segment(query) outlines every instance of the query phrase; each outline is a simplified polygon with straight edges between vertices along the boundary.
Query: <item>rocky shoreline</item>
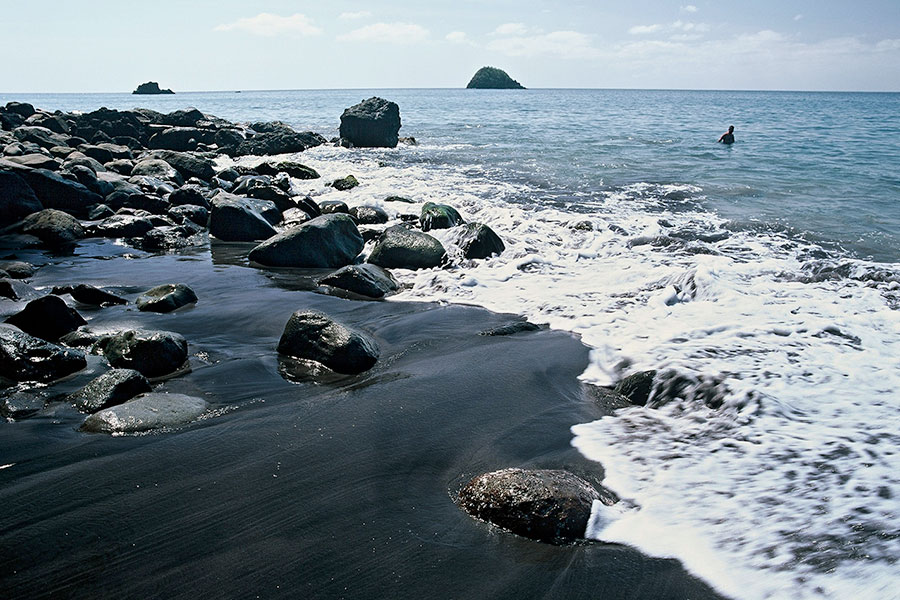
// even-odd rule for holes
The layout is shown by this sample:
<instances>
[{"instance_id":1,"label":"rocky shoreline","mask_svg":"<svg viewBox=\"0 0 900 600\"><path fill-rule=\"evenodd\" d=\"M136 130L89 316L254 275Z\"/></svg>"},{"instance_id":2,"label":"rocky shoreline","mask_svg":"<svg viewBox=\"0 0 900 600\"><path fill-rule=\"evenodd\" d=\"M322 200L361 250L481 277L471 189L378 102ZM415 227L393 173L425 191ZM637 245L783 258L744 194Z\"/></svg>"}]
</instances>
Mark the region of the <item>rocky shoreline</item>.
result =
<instances>
[{"instance_id":1,"label":"rocky shoreline","mask_svg":"<svg viewBox=\"0 0 900 600\"><path fill-rule=\"evenodd\" d=\"M325 201L295 192L297 182L321 177L314 169L295 161L297 153L327 143L351 147L395 147L399 142L400 112L394 103L374 97L343 112L340 138L329 141L314 132L299 132L281 122L236 124L188 108L164 115L145 109L118 111L103 108L89 113L49 113L19 102L0 107L0 248L7 262L0 264L0 302L14 302L17 309L0 328L0 377L6 388L0 395L0 413L11 420L27 419L54 402L65 402L85 414L81 432L117 434L164 430L189 424L209 413L209 404L198 395L160 392L160 384L189 372L188 338L148 324L113 332L93 330L77 309L101 310L131 302L117 293L84 283L58 282L39 288L29 286L37 267L17 260L18 253L40 251L63 257L91 239L104 238L150 253L184 252L208 246L211 241L249 245L245 260L260 269L316 269L318 290L353 300L381 300L401 288L389 269L426 269L485 259L504 252L504 243L488 224L469 222L452 206L425 202L418 213L406 211L411 201L398 195L384 199L398 210ZM618 500L607 490L564 471L509 469L475 476L454 498L466 512L505 530L553 544L569 544L582 539L594 502L610 505ZM297 310L272 345L285 370L336 378L365 373L382 359L378 341L368 333L318 310ZM175 281L146 289L132 302L139 313L167 314L209 301L183 283ZM84 386L61 397L48 394L45 387L85 369L89 359L105 361L106 369ZM635 388L634 403L646 403L647 385L642 381L595 392L602 406L624 405ZM490 336L516 335L539 329L530 323L519 321L481 332ZM240 165L217 168L217 160L243 156L275 157L252 167ZM457 233L452 253L428 231L451 228ZM329 183L333 189L350 193L360 183L352 174Z\"/></svg>"}]
</instances>

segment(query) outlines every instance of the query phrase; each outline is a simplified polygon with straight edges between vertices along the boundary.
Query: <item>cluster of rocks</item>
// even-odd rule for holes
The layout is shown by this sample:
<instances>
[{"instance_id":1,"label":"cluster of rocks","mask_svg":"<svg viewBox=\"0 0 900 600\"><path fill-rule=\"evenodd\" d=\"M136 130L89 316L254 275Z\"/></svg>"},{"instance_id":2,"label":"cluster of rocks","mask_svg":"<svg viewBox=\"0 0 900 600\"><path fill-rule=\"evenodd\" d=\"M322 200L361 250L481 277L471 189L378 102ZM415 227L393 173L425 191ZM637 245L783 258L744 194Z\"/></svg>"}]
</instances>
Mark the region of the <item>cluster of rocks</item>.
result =
<instances>
[{"instance_id":1,"label":"cluster of rocks","mask_svg":"<svg viewBox=\"0 0 900 600\"><path fill-rule=\"evenodd\" d=\"M0 109L0 247L10 250L37 248L63 253L87 237L115 238L145 250L165 250L206 243L210 236L225 242L254 242L246 257L257 266L326 269L331 272L317 280L321 287L366 299L380 299L400 289L389 269L429 269L454 262L443 243L430 233L446 229L460 260L479 260L504 252L504 243L488 225L468 221L451 205L426 202L418 213L390 212L376 206L353 206L338 200L319 201L293 193L294 180L319 179L316 170L292 160L269 160L254 167L238 166L216 170L217 156L269 156L301 152L327 141L317 133L296 131L282 122L236 124L190 109L164 114L144 109L117 111L103 108L89 113L50 113L13 101ZM24 282L34 271L27 263L0 263L0 297L28 303L0 327L0 378L19 384L52 382L84 370L90 353L104 358L110 369L63 399L86 414L82 431L119 434L173 426L195 420L209 410L205 399L154 390L154 384L190 370L187 339L175 332L139 328L101 334L90 331L84 318L62 298L68 296L77 304L106 307L131 303L117 294L85 284L57 286L47 295ZM575 476L564 472L510 469L475 477L459 494L459 505L474 516L519 534L553 543L565 543L583 537L593 501L611 498ZM360 374L376 365L381 351L375 338L316 311L300 310L291 315L275 348L283 360L312 362L338 374ZM374 97L343 112L338 143L349 147L397 146L400 121L397 104ZM172 282L145 291L133 302L139 311L168 312L199 302L196 294L186 285ZM20 390L0 398L0 413L19 419L42 408L46 398L19 385ZM351 174L328 184L331 189L350 194L363 183ZM385 205L413 205L410 199L391 195ZM485 335L506 335L534 328L520 325L508 331L490 331Z\"/></svg>"}]
</instances>

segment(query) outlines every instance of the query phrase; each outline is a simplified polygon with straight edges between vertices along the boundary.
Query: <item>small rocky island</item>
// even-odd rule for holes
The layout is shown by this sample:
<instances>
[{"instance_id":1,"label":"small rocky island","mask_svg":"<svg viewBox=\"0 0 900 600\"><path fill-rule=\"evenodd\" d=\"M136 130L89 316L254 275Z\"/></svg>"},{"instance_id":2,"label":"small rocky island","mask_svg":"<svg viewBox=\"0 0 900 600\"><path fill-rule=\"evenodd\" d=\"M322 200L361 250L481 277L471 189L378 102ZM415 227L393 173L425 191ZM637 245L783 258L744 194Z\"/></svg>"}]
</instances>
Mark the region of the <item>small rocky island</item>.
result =
<instances>
[{"instance_id":1,"label":"small rocky island","mask_svg":"<svg viewBox=\"0 0 900 600\"><path fill-rule=\"evenodd\" d=\"M170 89L161 89L158 83L151 81L139 85L132 93L136 95L148 95L171 94L176 93Z\"/></svg>"},{"instance_id":2,"label":"small rocky island","mask_svg":"<svg viewBox=\"0 0 900 600\"><path fill-rule=\"evenodd\" d=\"M467 85L467 89L527 89L514 79L513 79L504 71L498 68L487 66L478 70Z\"/></svg>"}]
</instances>

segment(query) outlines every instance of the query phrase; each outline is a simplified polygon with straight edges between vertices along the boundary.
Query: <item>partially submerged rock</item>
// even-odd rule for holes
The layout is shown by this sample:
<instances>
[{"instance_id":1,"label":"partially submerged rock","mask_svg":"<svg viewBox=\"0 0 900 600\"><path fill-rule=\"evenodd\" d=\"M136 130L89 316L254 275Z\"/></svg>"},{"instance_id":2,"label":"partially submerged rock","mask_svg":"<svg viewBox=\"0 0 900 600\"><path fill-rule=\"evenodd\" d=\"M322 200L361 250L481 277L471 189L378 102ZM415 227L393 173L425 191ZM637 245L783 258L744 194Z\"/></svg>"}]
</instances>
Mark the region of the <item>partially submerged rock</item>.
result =
<instances>
[{"instance_id":1,"label":"partially submerged rock","mask_svg":"<svg viewBox=\"0 0 900 600\"><path fill-rule=\"evenodd\" d=\"M81 326L86 324L85 319L76 311L70 307L60 297L53 295L48 295L31 301L19 312L7 318L5 322L15 326L29 334L50 341L57 341L61 336L76 330Z\"/></svg>"},{"instance_id":2,"label":"partially submerged rock","mask_svg":"<svg viewBox=\"0 0 900 600\"><path fill-rule=\"evenodd\" d=\"M336 180L329 184L331 188L332 187L340 191L347 191L356 187L359 185L359 181L352 174Z\"/></svg>"},{"instance_id":3,"label":"partially submerged rock","mask_svg":"<svg viewBox=\"0 0 900 600\"><path fill-rule=\"evenodd\" d=\"M261 212L259 203L264 201L257 201L228 194L220 194L213 199L209 222L210 234L224 241L255 241L268 239L277 233L272 225Z\"/></svg>"},{"instance_id":4,"label":"partially submerged rock","mask_svg":"<svg viewBox=\"0 0 900 600\"><path fill-rule=\"evenodd\" d=\"M198 298L193 290L185 284L179 283L177 284L163 284L146 291L137 298L136 305L140 311L166 313L197 302Z\"/></svg>"},{"instance_id":5,"label":"partially submerged rock","mask_svg":"<svg viewBox=\"0 0 900 600\"><path fill-rule=\"evenodd\" d=\"M386 268L401 268L410 269L433 268L441 265L446 258L446 252L440 241L428 234L408 229L402 225L396 225L384 231L369 256L368 262Z\"/></svg>"},{"instance_id":6,"label":"partially submerged rock","mask_svg":"<svg viewBox=\"0 0 900 600\"><path fill-rule=\"evenodd\" d=\"M338 268L352 263L363 248L364 241L351 217L341 214L328 214L315 218L266 240L251 251L249 255L250 260L266 266L317 268Z\"/></svg>"},{"instance_id":7,"label":"partially submerged rock","mask_svg":"<svg viewBox=\"0 0 900 600\"><path fill-rule=\"evenodd\" d=\"M142 393L150 392L152 388L146 378L140 372L130 369L112 369L93 380L80 390L69 395L67 399L80 411L92 413L105 408L123 403Z\"/></svg>"},{"instance_id":8,"label":"partially submerged rock","mask_svg":"<svg viewBox=\"0 0 900 600\"><path fill-rule=\"evenodd\" d=\"M85 237L85 231L79 221L67 213L53 209L44 209L25 218L22 227L22 232L37 237L46 246L54 249L63 248L74 245L79 240Z\"/></svg>"},{"instance_id":9,"label":"partially submerged rock","mask_svg":"<svg viewBox=\"0 0 900 600\"><path fill-rule=\"evenodd\" d=\"M85 368L87 363L83 353L60 346L8 327L0 327L0 376L13 381L34 381L45 382L62 378Z\"/></svg>"},{"instance_id":10,"label":"partially submerged rock","mask_svg":"<svg viewBox=\"0 0 900 600\"><path fill-rule=\"evenodd\" d=\"M43 206L31 188L24 179L15 173L0 170L0 228L13 224L33 213L41 211Z\"/></svg>"},{"instance_id":11,"label":"partially submerged rock","mask_svg":"<svg viewBox=\"0 0 900 600\"><path fill-rule=\"evenodd\" d=\"M568 543L584 538L594 500L603 500L600 493L588 482L566 471L558 470L527 470L511 468L476 476L461 489L457 502L460 507L471 515L522 536L554 544Z\"/></svg>"},{"instance_id":12,"label":"partially submerged rock","mask_svg":"<svg viewBox=\"0 0 900 600\"><path fill-rule=\"evenodd\" d=\"M459 236L458 243L463 252L464 257L468 259L482 259L501 254L505 249L505 245L498 235L489 226L479 223L467 223Z\"/></svg>"},{"instance_id":13,"label":"partially submerged rock","mask_svg":"<svg viewBox=\"0 0 900 600\"><path fill-rule=\"evenodd\" d=\"M617 383L613 390L629 399L632 404L643 406L646 405L652 393L654 380L656 374L655 370L635 372Z\"/></svg>"},{"instance_id":14,"label":"partially submerged rock","mask_svg":"<svg viewBox=\"0 0 900 600\"><path fill-rule=\"evenodd\" d=\"M376 265L367 263L359 265L349 265L319 280L318 285L326 285L366 297L379 299L398 289L399 285L390 272Z\"/></svg>"},{"instance_id":15,"label":"partially submerged rock","mask_svg":"<svg viewBox=\"0 0 900 600\"><path fill-rule=\"evenodd\" d=\"M148 393L124 403L98 412L86 418L80 429L85 432L116 434L141 432L187 424L199 418L207 409L209 405L204 399L175 393Z\"/></svg>"},{"instance_id":16,"label":"partially submerged rock","mask_svg":"<svg viewBox=\"0 0 900 600\"><path fill-rule=\"evenodd\" d=\"M399 107L396 103L377 97L373 97L346 109L341 116L340 133L342 143L358 147L396 147L398 142L398 133L401 126Z\"/></svg>"},{"instance_id":17,"label":"partially submerged rock","mask_svg":"<svg viewBox=\"0 0 900 600\"><path fill-rule=\"evenodd\" d=\"M378 347L374 340L364 333L352 329L333 320L323 313L311 310L297 310L290 318L279 341L277 349L279 353L293 357L318 362L338 373L355 374L368 370L375 364L379 355Z\"/></svg>"},{"instance_id":18,"label":"partially submerged rock","mask_svg":"<svg viewBox=\"0 0 900 600\"><path fill-rule=\"evenodd\" d=\"M426 202L422 208L420 218L420 223L422 230L426 232L432 229L443 229L453 227L464 222L459 212L449 205Z\"/></svg>"},{"instance_id":19,"label":"partially submerged rock","mask_svg":"<svg viewBox=\"0 0 900 600\"><path fill-rule=\"evenodd\" d=\"M73 299L82 304L94 306L109 306L114 305L127 304L127 300L109 292L88 284L77 284L73 286L63 286L55 287L52 293L59 295L67 293L71 295Z\"/></svg>"},{"instance_id":20,"label":"partially submerged rock","mask_svg":"<svg viewBox=\"0 0 900 600\"><path fill-rule=\"evenodd\" d=\"M151 330L128 330L103 340L103 352L112 367L137 370L147 377L159 377L171 374L181 369L187 360L187 342L184 337L174 332Z\"/></svg>"}]
</instances>

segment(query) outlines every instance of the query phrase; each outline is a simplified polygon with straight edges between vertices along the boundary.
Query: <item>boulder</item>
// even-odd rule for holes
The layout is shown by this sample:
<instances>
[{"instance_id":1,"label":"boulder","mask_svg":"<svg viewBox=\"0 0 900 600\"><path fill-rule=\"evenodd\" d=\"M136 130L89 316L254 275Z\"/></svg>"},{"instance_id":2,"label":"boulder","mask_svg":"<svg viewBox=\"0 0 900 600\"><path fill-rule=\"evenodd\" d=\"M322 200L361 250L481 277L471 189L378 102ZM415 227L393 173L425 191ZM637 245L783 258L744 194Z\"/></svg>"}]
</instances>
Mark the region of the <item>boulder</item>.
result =
<instances>
[{"instance_id":1,"label":"boulder","mask_svg":"<svg viewBox=\"0 0 900 600\"><path fill-rule=\"evenodd\" d=\"M111 144L96 145L92 144L82 144L77 147L77 150L86 156L95 160L102 164L110 162L114 159L112 153L108 148Z\"/></svg>"},{"instance_id":2,"label":"boulder","mask_svg":"<svg viewBox=\"0 0 900 600\"><path fill-rule=\"evenodd\" d=\"M71 295L73 299L82 304L94 306L101 306L122 305L127 304L127 300L111 293L91 285L85 284L78 284L64 290ZM55 288L53 293L57 293Z\"/></svg>"},{"instance_id":3,"label":"boulder","mask_svg":"<svg viewBox=\"0 0 900 600\"><path fill-rule=\"evenodd\" d=\"M657 370L649 370L637 372L627 376L617 383L613 391L626 397L633 404L643 406L647 404L652 393L654 380Z\"/></svg>"},{"instance_id":4,"label":"boulder","mask_svg":"<svg viewBox=\"0 0 900 600\"><path fill-rule=\"evenodd\" d=\"M493 255L500 255L505 249L505 245L496 233L486 225L479 223L469 223L465 225L458 239L458 243L463 252L465 258L470 259L481 259L488 258Z\"/></svg>"},{"instance_id":5,"label":"boulder","mask_svg":"<svg viewBox=\"0 0 900 600\"><path fill-rule=\"evenodd\" d=\"M109 171L128 177L132 175L135 163L133 160L123 159L114 160L104 165Z\"/></svg>"},{"instance_id":6,"label":"boulder","mask_svg":"<svg viewBox=\"0 0 900 600\"><path fill-rule=\"evenodd\" d=\"M101 173L106 171L105 166L95 159L87 156L80 152L76 151L69 154L62 165L62 169L69 170L76 166L82 166L87 168L96 174Z\"/></svg>"},{"instance_id":7,"label":"boulder","mask_svg":"<svg viewBox=\"0 0 900 600\"><path fill-rule=\"evenodd\" d=\"M427 202L423 205L419 219L422 230L426 232L432 229L443 229L453 227L464 222L460 214L452 206Z\"/></svg>"},{"instance_id":8,"label":"boulder","mask_svg":"<svg viewBox=\"0 0 900 600\"><path fill-rule=\"evenodd\" d=\"M319 210L321 214L334 214L338 213L343 214L349 214L350 210L348 205L345 202L337 200L324 200L318 204Z\"/></svg>"},{"instance_id":9,"label":"boulder","mask_svg":"<svg viewBox=\"0 0 900 600\"><path fill-rule=\"evenodd\" d=\"M522 536L554 544L570 543L584 537L594 501L603 499L601 495L591 484L568 472L559 470L526 470L512 468L479 475L466 484L459 493L457 503L465 511L475 517Z\"/></svg>"},{"instance_id":10,"label":"boulder","mask_svg":"<svg viewBox=\"0 0 900 600\"><path fill-rule=\"evenodd\" d=\"M29 126L35 126L47 128L55 133L62 134L69 134L69 127L65 120L60 115L43 112L38 112L25 119L24 125Z\"/></svg>"},{"instance_id":11,"label":"boulder","mask_svg":"<svg viewBox=\"0 0 900 600\"><path fill-rule=\"evenodd\" d=\"M112 367L117 368L135 369L147 377L161 377L175 372L181 369L187 360L187 343L184 337L174 332L150 330L128 330L101 341L104 355Z\"/></svg>"},{"instance_id":12,"label":"boulder","mask_svg":"<svg viewBox=\"0 0 900 600\"><path fill-rule=\"evenodd\" d=\"M4 298L15 301L19 301L39 296L39 293L30 286L22 282L7 278L0 278L0 298Z\"/></svg>"},{"instance_id":13,"label":"boulder","mask_svg":"<svg viewBox=\"0 0 900 600\"><path fill-rule=\"evenodd\" d=\"M205 208L201 206L190 204L173 206L166 214L176 223L192 222L204 228L207 226L209 219L209 211Z\"/></svg>"},{"instance_id":14,"label":"boulder","mask_svg":"<svg viewBox=\"0 0 900 600\"><path fill-rule=\"evenodd\" d=\"M386 211L377 206L360 206L350 209L350 215L353 216L358 224L363 225L382 224L387 222L390 218Z\"/></svg>"},{"instance_id":15,"label":"boulder","mask_svg":"<svg viewBox=\"0 0 900 600\"><path fill-rule=\"evenodd\" d=\"M13 101L9 101L3 109L5 112L14 113L26 119L36 113L34 106L29 103Z\"/></svg>"},{"instance_id":16,"label":"boulder","mask_svg":"<svg viewBox=\"0 0 900 600\"><path fill-rule=\"evenodd\" d=\"M5 322L15 326L28 334L48 341L55 342L62 336L76 330L87 323L79 313L70 307L60 297L53 295L48 295L31 301L19 312L7 318Z\"/></svg>"},{"instance_id":17,"label":"boulder","mask_svg":"<svg viewBox=\"0 0 900 600\"><path fill-rule=\"evenodd\" d=\"M91 413L125 402L140 394L150 392L152 389L147 379L137 371L130 369L112 369L88 383L85 387L69 395L67 399L80 411Z\"/></svg>"},{"instance_id":18,"label":"boulder","mask_svg":"<svg viewBox=\"0 0 900 600\"><path fill-rule=\"evenodd\" d=\"M103 198L90 190L80 183L67 179L56 173L45 169L24 170L18 173L27 183L45 208L61 210L80 217L87 215L91 207L103 202Z\"/></svg>"},{"instance_id":19,"label":"boulder","mask_svg":"<svg viewBox=\"0 0 900 600\"><path fill-rule=\"evenodd\" d=\"M172 206L193 205L209 209L210 203L198 188L190 186L185 186L174 191L169 195L168 200Z\"/></svg>"},{"instance_id":20,"label":"boulder","mask_svg":"<svg viewBox=\"0 0 900 600\"><path fill-rule=\"evenodd\" d=\"M254 200L225 193L221 193L212 200L212 209L210 213L209 228L210 234L223 241L251 241L264 240L273 237L278 233L260 210L262 201Z\"/></svg>"},{"instance_id":21,"label":"boulder","mask_svg":"<svg viewBox=\"0 0 900 600\"><path fill-rule=\"evenodd\" d=\"M165 181L170 181L175 183L180 186L184 183L183 177L177 170L164 160L158 159L144 159L137 162L133 167L131 173L132 176L147 176L156 178Z\"/></svg>"},{"instance_id":22,"label":"boulder","mask_svg":"<svg viewBox=\"0 0 900 600\"><path fill-rule=\"evenodd\" d=\"M136 305L140 311L163 313L171 312L189 304L197 303L198 299L193 290L185 284L163 284L146 291L137 298Z\"/></svg>"},{"instance_id":23,"label":"boulder","mask_svg":"<svg viewBox=\"0 0 900 600\"><path fill-rule=\"evenodd\" d=\"M506 336L513 335L524 332L538 331L541 327L536 324L526 321L518 320L513 322L482 331L478 334L485 336Z\"/></svg>"},{"instance_id":24,"label":"boulder","mask_svg":"<svg viewBox=\"0 0 900 600\"><path fill-rule=\"evenodd\" d=\"M8 276L14 279L26 279L34 275L36 268L32 264L22 261L0 261L0 268L8 274Z\"/></svg>"},{"instance_id":25,"label":"boulder","mask_svg":"<svg viewBox=\"0 0 900 600\"><path fill-rule=\"evenodd\" d=\"M520 83L514 80L503 70L493 67L486 66L478 70L467 85L467 89L525 89Z\"/></svg>"},{"instance_id":26,"label":"boulder","mask_svg":"<svg viewBox=\"0 0 900 600\"><path fill-rule=\"evenodd\" d=\"M155 150L150 154L154 157L165 161L177 170L186 180L194 177L203 181L208 182L212 180L215 175L215 168L212 160L184 152L180 152L171 150Z\"/></svg>"},{"instance_id":27,"label":"boulder","mask_svg":"<svg viewBox=\"0 0 900 600\"><path fill-rule=\"evenodd\" d=\"M334 321L322 312L297 310L290 318L278 343L278 352L292 357L315 361L338 373L351 374L360 373L371 368L377 361L379 351L376 342L365 334L354 330Z\"/></svg>"},{"instance_id":28,"label":"boulder","mask_svg":"<svg viewBox=\"0 0 900 600\"><path fill-rule=\"evenodd\" d=\"M356 187L359 185L359 181L352 175L347 175L328 184L339 191L347 191Z\"/></svg>"},{"instance_id":29,"label":"boulder","mask_svg":"<svg viewBox=\"0 0 900 600\"><path fill-rule=\"evenodd\" d=\"M320 177L319 173L307 166L293 161L282 161L277 163L267 162L261 164L256 167L257 172L261 175L276 175L281 172L287 173L291 177L298 179L305 180L316 179Z\"/></svg>"},{"instance_id":30,"label":"boulder","mask_svg":"<svg viewBox=\"0 0 900 600\"><path fill-rule=\"evenodd\" d=\"M446 252L440 241L425 233L410 230L402 225L396 225L385 230L375 245L369 257L367 262L386 268L422 269L440 266L446 260Z\"/></svg>"},{"instance_id":31,"label":"boulder","mask_svg":"<svg viewBox=\"0 0 900 600\"><path fill-rule=\"evenodd\" d=\"M99 180L95 171L85 166L78 165L74 165L67 168L67 172L71 174L75 180L82 184L89 190L105 198L114 191L114 187L109 182Z\"/></svg>"},{"instance_id":32,"label":"boulder","mask_svg":"<svg viewBox=\"0 0 900 600\"><path fill-rule=\"evenodd\" d=\"M211 144L215 143L216 137L216 131L211 129L204 129L193 127L173 127L160 131L154 134L148 142L147 147L153 149L161 149L179 151L192 151L196 150L199 144Z\"/></svg>"},{"instance_id":33,"label":"boulder","mask_svg":"<svg viewBox=\"0 0 900 600\"><path fill-rule=\"evenodd\" d=\"M378 97L373 97L344 110L340 120L340 137L342 141L356 147L396 147L398 142L398 132L401 126L399 108L397 104Z\"/></svg>"},{"instance_id":34,"label":"boulder","mask_svg":"<svg viewBox=\"0 0 900 600\"><path fill-rule=\"evenodd\" d=\"M43 395L29 391L6 391L0 399L0 415L8 419L18 420L26 418L31 416L43 409L46 403L46 399Z\"/></svg>"},{"instance_id":35,"label":"boulder","mask_svg":"<svg viewBox=\"0 0 900 600\"><path fill-rule=\"evenodd\" d=\"M52 171L56 171L60 169L61 163L56 158L39 153L33 153L17 156L7 156L7 160L26 167L34 169L46 169Z\"/></svg>"},{"instance_id":36,"label":"boulder","mask_svg":"<svg viewBox=\"0 0 900 600\"><path fill-rule=\"evenodd\" d=\"M51 248L64 248L72 245L85 236L85 232L79 221L67 213L59 210L49 209L44 209L25 218L23 222L22 232L37 237L45 245Z\"/></svg>"},{"instance_id":37,"label":"boulder","mask_svg":"<svg viewBox=\"0 0 900 600\"><path fill-rule=\"evenodd\" d=\"M40 201L26 181L16 173L0 170L0 228L16 223L31 214L41 211L43 207Z\"/></svg>"},{"instance_id":38,"label":"boulder","mask_svg":"<svg viewBox=\"0 0 900 600\"><path fill-rule=\"evenodd\" d=\"M86 367L87 362L82 352L65 348L8 327L0 327L0 376L15 381L36 381L45 382L65 377Z\"/></svg>"},{"instance_id":39,"label":"boulder","mask_svg":"<svg viewBox=\"0 0 900 600\"><path fill-rule=\"evenodd\" d=\"M172 393L148 393L124 403L98 412L86 418L80 429L85 432L115 434L134 433L172 427L189 423L200 417L208 408L208 403L201 398Z\"/></svg>"},{"instance_id":40,"label":"boulder","mask_svg":"<svg viewBox=\"0 0 900 600\"><path fill-rule=\"evenodd\" d=\"M331 214L318 217L266 240L251 251L249 255L250 260L266 266L316 268L338 268L352 263L364 247L364 241L351 217L340 214Z\"/></svg>"},{"instance_id":41,"label":"boulder","mask_svg":"<svg viewBox=\"0 0 900 600\"><path fill-rule=\"evenodd\" d=\"M157 82L150 81L139 85L132 93L136 95L148 95L171 94L175 93L170 89L161 89Z\"/></svg>"},{"instance_id":42,"label":"boulder","mask_svg":"<svg viewBox=\"0 0 900 600\"><path fill-rule=\"evenodd\" d=\"M348 265L329 275L318 280L318 285L326 285L353 293L362 296L379 299L399 289L399 285L389 271L373 264L362 264L360 265Z\"/></svg>"},{"instance_id":43,"label":"boulder","mask_svg":"<svg viewBox=\"0 0 900 600\"><path fill-rule=\"evenodd\" d=\"M326 140L321 135L311 132L278 131L270 133L260 133L242 141L235 147L223 148L224 152L232 156L242 156L247 155L264 156L302 152L308 148L324 144Z\"/></svg>"},{"instance_id":44,"label":"boulder","mask_svg":"<svg viewBox=\"0 0 900 600\"><path fill-rule=\"evenodd\" d=\"M115 214L92 226L90 230L92 236L111 238L126 238L143 236L155 226L148 218L124 214Z\"/></svg>"},{"instance_id":45,"label":"boulder","mask_svg":"<svg viewBox=\"0 0 900 600\"><path fill-rule=\"evenodd\" d=\"M59 146L69 146L69 136L56 133L44 127L32 126L19 126L12 132L16 139L22 142L30 142L47 149Z\"/></svg>"}]
</instances>

